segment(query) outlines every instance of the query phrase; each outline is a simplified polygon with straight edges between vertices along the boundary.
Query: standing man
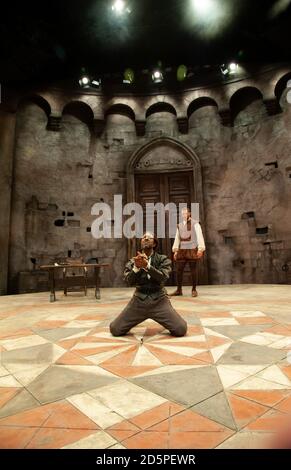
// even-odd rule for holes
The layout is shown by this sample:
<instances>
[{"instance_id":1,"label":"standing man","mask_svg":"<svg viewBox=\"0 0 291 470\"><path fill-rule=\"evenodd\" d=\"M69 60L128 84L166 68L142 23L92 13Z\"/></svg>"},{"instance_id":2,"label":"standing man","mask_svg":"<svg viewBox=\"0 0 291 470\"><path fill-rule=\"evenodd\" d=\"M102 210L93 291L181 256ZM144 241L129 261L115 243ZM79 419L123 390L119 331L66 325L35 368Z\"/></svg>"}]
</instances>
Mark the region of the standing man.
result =
<instances>
[{"instance_id":1,"label":"standing man","mask_svg":"<svg viewBox=\"0 0 291 470\"><path fill-rule=\"evenodd\" d=\"M138 252L136 257L130 260L125 267L124 276L129 286L134 286L136 287L133 297L125 308L121 313L110 325L110 330L113 336L121 336L126 334L133 327L149 318L157 322L170 331L173 336L180 337L185 335L187 331L187 324L183 318L174 310L168 297L167 292L164 286L169 277L171 270L171 262L165 255L161 255L155 252L158 242L152 233L145 233L141 240L142 253Z\"/></svg>"},{"instance_id":2,"label":"standing man","mask_svg":"<svg viewBox=\"0 0 291 470\"><path fill-rule=\"evenodd\" d=\"M192 281L192 297L197 297L198 295L196 288L197 282L197 263L203 256L205 249L205 243L200 224L191 218L191 211L187 208L182 208L182 223L178 224L174 243L172 249L174 253L174 261L176 261L177 275L177 290L170 295L172 296L179 296L183 295L182 291L183 275L184 269L187 263L189 263Z\"/></svg>"}]
</instances>

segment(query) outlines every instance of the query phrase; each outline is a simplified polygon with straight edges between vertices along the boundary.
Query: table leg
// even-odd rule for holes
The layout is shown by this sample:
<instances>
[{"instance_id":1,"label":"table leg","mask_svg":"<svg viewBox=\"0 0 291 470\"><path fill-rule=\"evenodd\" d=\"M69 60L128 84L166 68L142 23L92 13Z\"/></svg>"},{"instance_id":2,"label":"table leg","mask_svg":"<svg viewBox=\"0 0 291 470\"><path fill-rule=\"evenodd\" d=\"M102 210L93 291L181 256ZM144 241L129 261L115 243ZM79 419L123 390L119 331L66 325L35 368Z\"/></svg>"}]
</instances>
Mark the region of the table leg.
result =
<instances>
[{"instance_id":1,"label":"table leg","mask_svg":"<svg viewBox=\"0 0 291 470\"><path fill-rule=\"evenodd\" d=\"M100 284L100 279L99 275L100 271L100 268L94 268L95 280L95 297L98 301L101 297L100 290L99 286Z\"/></svg>"},{"instance_id":2,"label":"table leg","mask_svg":"<svg viewBox=\"0 0 291 470\"><path fill-rule=\"evenodd\" d=\"M55 288L54 270L52 269L50 269L49 272L50 290L50 302L52 302L56 301Z\"/></svg>"}]
</instances>

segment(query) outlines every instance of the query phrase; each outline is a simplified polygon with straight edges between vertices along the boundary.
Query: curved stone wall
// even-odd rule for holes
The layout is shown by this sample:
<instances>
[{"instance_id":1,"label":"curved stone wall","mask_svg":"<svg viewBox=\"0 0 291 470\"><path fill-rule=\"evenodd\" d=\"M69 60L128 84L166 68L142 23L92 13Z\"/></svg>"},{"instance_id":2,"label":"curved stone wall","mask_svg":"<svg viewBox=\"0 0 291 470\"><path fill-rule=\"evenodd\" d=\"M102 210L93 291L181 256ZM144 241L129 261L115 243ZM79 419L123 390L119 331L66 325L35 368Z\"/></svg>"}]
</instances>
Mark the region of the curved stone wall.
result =
<instances>
[{"instance_id":1,"label":"curved stone wall","mask_svg":"<svg viewBox=\"0 0 291 470\"><path fill-rule=\"evenodd\" d=\"M287 101L287 84L291 76L291 68L283 67L245 80L171 94L159 94L152 96L118 96L109 98L101 94L83 93L79 90L50 89L20 97L16 117L14 145L9 263L10 291L17 291L23 285L19 274L33 271L33 259L39 264L72 254L111 263L112 269L104 272L103 285L123 285L122 272L127 256L127 240L94 240L89 230L94 218L91 214L91 206L98 201L112 203L115 194L121 194L126 202L128 195L127 165L133 154L156 138L169 138L187 145L198 156L201 165L204 208L203 224L207 246L209 283L291 283L291 132L291 106ZM114 228L114 215L109 222Z\"/></svg>"}]
</instances>

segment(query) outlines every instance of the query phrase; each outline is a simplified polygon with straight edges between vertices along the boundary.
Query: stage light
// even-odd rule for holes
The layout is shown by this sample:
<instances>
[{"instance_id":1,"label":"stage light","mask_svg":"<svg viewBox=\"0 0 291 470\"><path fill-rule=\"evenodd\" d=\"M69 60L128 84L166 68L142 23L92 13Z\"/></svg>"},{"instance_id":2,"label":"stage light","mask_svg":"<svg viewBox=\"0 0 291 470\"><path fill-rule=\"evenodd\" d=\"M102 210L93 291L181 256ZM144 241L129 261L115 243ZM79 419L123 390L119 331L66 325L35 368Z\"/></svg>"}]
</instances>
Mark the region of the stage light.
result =
<instances>
[{"instance_id":1,"label":"stage light","mask_svg":"<svg viewBox=\"0 0 291 470\"><path fill-rule=\"evenodd\" d=\"M124 71L124 75L123 82L125 84L132 84L134 82L135 76L134 71L132 69L128 68Z\"/></svg>"},{"instance_id":2,"label":"stage light","mask_svg":"<svg viewBox=\"0 0 291 470\"><path fill-rule=\"evenodd\" d=\"M152 79L154 83L161 83L163 80L163 75L161 71L162 70L156 69L155 69L152 74Z\"/></svg>"},{"instance_id":3,"label":"stage light","mask_svg":"<svg viewBox=\"0 0 291 470\"><path fill-rule=\"evenodd\" d=\"M229 69L229 73L232 74L236 73L236 72L238 68L238 64L233 62L231 63L230 63L228 67Z\"/></svg>"},{"instance_id":4,"label":"stage light","mask_svg":"<svg viewBox=\"0 0 291 470\"><path fill-rule=\"evenodd\" d=\"M83 88L89 88L90 86L90 78L87 76L86 75L82 76L79 80L79 85Z\"/></svg>"},{"instance_id":5,"label":"stage light","mask_svg":"<svg viewBox=\"0 0 291 470\"><path fill-rule=\"evenodd\" d=\"M216 7L215 2L212 0L192 0L192 3L196 14L202 16L207 16L214 7Z\"/></svg>"},{"instance_id":6,"label":"stage light","mask_svg":"<svg viewBox=\"0 0 291 470\"><path fill-rule=\"evenodd\" d=\"M131 13L131 12L130 8L126 5L126 2L122 0L116 0L114 4L112 5L112 9L117 15L121 15L125 13Z\"/></svg>"},{"instance_id":7,"label":"stage light","mask_svg":"<svg viewBox=\"0 0 291 470\"><path fill-rule=\"evenodd\" d=\"M180 65L177 70L177 79L178 81L182 81L186 79L188 71L187 67L184 65Z\"/></svg>"},{"instance_id":8,"label":"stage light","mask_svg":"<svg viewBox=\"0 0 291 470\"><path fill-rule=\"evenodd\" d=\"M101 83L101 79L93 79L91 83L91 86L94 88L100 88Z\"/></svg>"},{"instance_id":9,"label":"stage light","mask_svg":"<svg viewBox=\"0 0 291 470\"><path fill-rule=\"evenodd\" d=\"M233 62L227 65L223 64L220 68L222 73L224 76L233 75L238 71L238 64Z\"/></svg>"}]
</instances>

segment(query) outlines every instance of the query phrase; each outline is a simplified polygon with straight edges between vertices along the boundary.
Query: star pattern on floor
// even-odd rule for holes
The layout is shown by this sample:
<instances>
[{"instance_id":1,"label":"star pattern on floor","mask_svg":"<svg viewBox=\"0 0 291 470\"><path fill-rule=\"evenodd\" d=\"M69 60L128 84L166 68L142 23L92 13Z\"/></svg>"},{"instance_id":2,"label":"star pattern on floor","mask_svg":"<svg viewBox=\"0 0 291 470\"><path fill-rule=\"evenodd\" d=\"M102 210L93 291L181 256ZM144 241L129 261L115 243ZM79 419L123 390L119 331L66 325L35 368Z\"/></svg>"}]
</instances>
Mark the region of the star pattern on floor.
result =
<instances>
[{"instance_id":1,"label":"star pattern on floor","mask_svg":"<svg viewBox=\"0 0 291 470\"><path fill-rule=\"evenodd\" d=\"M69 302L49 305L39 301L40 294L25 296L26 306L16 296L13 309L0 305L0 448L247 448L266 445L264 439L276 431L291 411L291 366L286 358L291 346L291 326L276 320L274 316L262 310L246 308L242 302L220 304L202 299L179 298L172 301L175 307L188 323L187 336L173 339L161 326L150 320L132 329L127 336L115 338L110 334L108 325L128 302L125 288L111 300L104 302Z\"/></svg>"}]
</instances>

